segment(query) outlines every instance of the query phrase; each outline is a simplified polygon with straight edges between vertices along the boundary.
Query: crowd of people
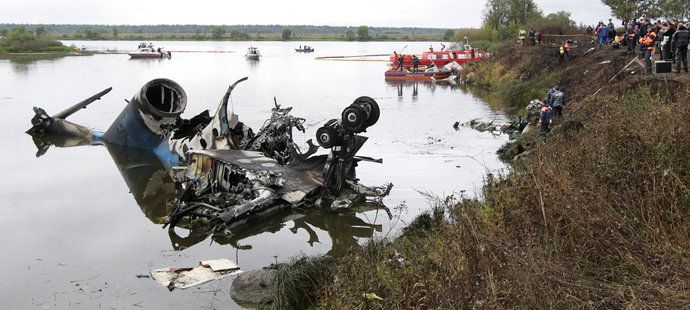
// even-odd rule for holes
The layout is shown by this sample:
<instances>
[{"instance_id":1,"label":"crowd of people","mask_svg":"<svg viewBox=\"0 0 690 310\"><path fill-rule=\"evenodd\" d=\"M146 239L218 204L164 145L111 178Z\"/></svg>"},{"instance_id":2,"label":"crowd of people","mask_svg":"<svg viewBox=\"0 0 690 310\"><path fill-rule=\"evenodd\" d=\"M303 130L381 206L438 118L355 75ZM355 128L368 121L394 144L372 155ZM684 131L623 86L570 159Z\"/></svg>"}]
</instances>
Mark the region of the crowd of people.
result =
<instances>
[{"instance_id":1,"label":"crowd of people","mask_svg":"<svg viewBox=\"0 0 690 310\"><path fill-rule=\"evenodd\" d=\"M665 21L657 20L654 23L650 18L639 17L641 18L624 23L624 31L620 36L617 32L611 19L609 19L609 23L605 25L603 22L599 22L596 28L587 27L587 34L594 36L597 43L600 46L612 44L615 49L621 45L626 46L628 55L636 55L638 49L643 57L644 55L646 71L651 74L652 68L652 60L655 55L659 55L658 59L664 61L672 61L675 65L675 71L679 72L681 68L688 73L687 58L687 48L690 41L690 32L687 28L687 21L669 20Z\"/></svg>"},{"instance_id":2,"label":"crowd of people","mask_svg":"<svg viewBox=\"0 0 690 310\"><path fill-rule=\"evenodd\" d=\"M635 56L639 44L639 50L645 57L647 73L652 71L652 57L657 54L660 61L672 61L675 65L675 72L680 72L681 68L684 72L688 72L687 58L688 46L690 42L690 31L687 27L687 20L681 21L673 20L652 22L649 18L641 18L625 23L625 32L619 34L616 30L611 18L607 25L600 21L595 28L588 26L586 30L587 34L593 36L599 47L612 44L615 49L622 45L627 46L627 54ZM560 118L566 105L564 91L557 85L548 90L545 98L532 100L526 108L529 120L522 121L520 125L520 131L529 124L538 126L540 136L545 137L549 132L554 118ZM541 42L541 33L530 29L529 33L523 30L519 30L518 37L520 46L524 46L526 38L532 46ZM569 41L562 41L558 48L558 52L561 62L569 59L570 47Z\"/></svg>"},{"instance_id":3,"label":"crowd of people","mask_svg":"<svg viewBox=\"0 0 690 310\"><path fill-rule=\"evenodd\" d=\"M626 24L625 44L627 45L627 52L632 55L636 55L636 47L638 43L645 58L647 72L651 72L652 66L652 58L655 54L659 54L659 60L672 61L676 64L676 72L680 72L681 66L685 72L688 72L687 61L687 47L690 42L690 34L685 23L680 21L664 21L658 20L653 23L650 19L641 17L639 20L634 20Z\"/></svg>"}]
</instances>

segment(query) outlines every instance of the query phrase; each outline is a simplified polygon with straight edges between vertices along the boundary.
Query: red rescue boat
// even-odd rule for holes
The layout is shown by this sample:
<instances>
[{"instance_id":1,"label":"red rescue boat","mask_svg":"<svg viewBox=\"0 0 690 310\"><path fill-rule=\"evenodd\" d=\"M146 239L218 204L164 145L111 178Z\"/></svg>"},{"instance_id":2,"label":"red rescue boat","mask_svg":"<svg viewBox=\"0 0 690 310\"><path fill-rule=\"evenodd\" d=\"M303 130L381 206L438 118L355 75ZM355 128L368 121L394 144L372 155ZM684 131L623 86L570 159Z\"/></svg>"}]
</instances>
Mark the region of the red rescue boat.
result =
<instances>
[{"instance_id":1,"label":"red rescue boat","mask_svg":"<svg viewBox=\"0 0 690 310\"><path fill-rule=\"evenodd\" d=\"M461 65L468 63L466 62L484 61L489 57L489 53L481 50L477 48L473 48L468 45L464 45L464 50L447 50L435 51L431 48L427 51L422 53L422 57L419 58L420 61L419 66L425 66L427 67L433 62L437 68L441 68L447 64L454 61ZM412 68L412 55L403 54L403 68ZM393 69L398 67L398 60L395 58L400 57L400 54L395 54L390 57Z\"/></svg>"}]
</instances>

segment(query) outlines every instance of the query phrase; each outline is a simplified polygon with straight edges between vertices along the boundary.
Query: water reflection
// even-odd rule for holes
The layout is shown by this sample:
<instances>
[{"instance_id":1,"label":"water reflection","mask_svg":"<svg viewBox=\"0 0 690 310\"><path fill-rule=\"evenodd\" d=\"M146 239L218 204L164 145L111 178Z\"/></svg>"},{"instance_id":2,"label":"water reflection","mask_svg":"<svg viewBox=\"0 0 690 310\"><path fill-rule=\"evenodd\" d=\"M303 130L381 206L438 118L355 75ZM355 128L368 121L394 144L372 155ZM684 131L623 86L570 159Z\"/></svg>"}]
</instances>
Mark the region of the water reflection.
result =
<instances>
[{"instance_id":1,"label":"water reflection","mask_svg":"<svg viewBox=\"0 0 690 310\"><path fill-rule=\"evenodd\" d=\"M453 80L443 81L388 81L387 79L386 84L390 87L394 87L397 91L398 101L403 101L407 95L411 98L412 102L416 102L419 98L419 92L420 86L428 92L425 93L435 94L438 89L448 89L453 90L458 89L467 94L467 87Z\"/></svg>"},{"instance_id":2,"label":"water reflection","mask_svg":"<svg viewBox=\"0 0 690 310\"><path fill-rule=\"evenodd\" d=\"M248 65L248 67L254 71L254 70L258 69L260 62L260 61L261 60L257 59L246 58L246 62Z\"/></svg>"},{"instance_id":3,"label":"water reflection","mask_svg":"<svg viewBox=\"0 0 690 310\"><path fill-rule=\"evenodd\" d=\"M34 143L37 149L36 157L39 157L45 154L51 146L60 147L70 147L90 145L94 144L93 139L89 139L85 137L81 137L60 135L31 135Z\"/></svg>"},{"instance_id":4,"label":"water reflection","mask_svg":"<svg viewBox=\"0 0 690 310\"><path fill-rule=\"evenodd\" d=\"M391 87L395 87L397 90L398 101L403 101L405 96L403 91L407 88L411 88L411 93L412 101L415 102L418 98L418 86L420 82L401 81L386 81L387 85Z\"/></svg>"},{"instance_id":5,"label":"water reflection","mask_svg":"<svg viewBox=\"0 0 690 310\"><path fill-rule=\"evenodd\" d=\"M326 231L330 239L331 247L327 254L333 256L342 256L351 248L356 245L359 238L372 239L374 232L381 232L383 225L368 223L358 217L354 211L346 213L325 213L318 210L311 210L306 212L292 211L286 211L254 225L247 225L246 229L231 234L214 232L204 221L200 221L181 223L174 229L167 230L174 250L183 250L205 240L210 236L214 242L224 245L229 245L239 250L251 250L254 246L241 242L250 237L265 233L277 233L292 223L292 227L287 228L294 234L298 234L303 229L308 235L306 242L313 247L315 243L329 242L326 240L320 240L317 231Z\"/></svg>"},{"instance_id":6,"label":"water reflection","mask_svg":"<svg viewBox=\"0 0 690 310\"><path fill-rule=\"evenodd\" d=\"M111 144L106 144L107 149L116 165L129 189L145 216L155 224L163 224L172 207L172 201L175 197L175 184L172 178L156 155L150 152L137 149L127 148Z\"/></svg>"},{"instance_id":7,"label":"water reflection","mask_svg":"<svg viewBox=\"0 0 690 310\"><path fill-rule=\"evenodd\" d=\"M15 74L20 75L27 75L31 68L33 64L39 61L54 62L68 56L72 56L73 55L61 54L16 54L14 55L0 55L0 60L7 60L10 62L12 70Z\"/></svg>"}]
</instances>

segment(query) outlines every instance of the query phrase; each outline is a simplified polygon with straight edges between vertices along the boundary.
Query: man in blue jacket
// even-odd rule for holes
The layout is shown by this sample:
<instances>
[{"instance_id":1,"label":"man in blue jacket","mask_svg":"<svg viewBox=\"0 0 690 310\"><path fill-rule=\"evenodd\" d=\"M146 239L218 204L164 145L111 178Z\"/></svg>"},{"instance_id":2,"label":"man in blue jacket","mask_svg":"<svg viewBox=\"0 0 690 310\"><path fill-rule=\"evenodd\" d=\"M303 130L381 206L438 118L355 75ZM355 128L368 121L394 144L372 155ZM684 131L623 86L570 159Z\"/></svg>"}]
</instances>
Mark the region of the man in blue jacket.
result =
<instances>
[{"instance_id":1,"label":"man in blue jacket","mask_svg":"<svg viewBox=\"0 0 690 310\"><path fill-rule=\"evenodd\" d=\"M601 46L608 43L608 40L609 28L601 23L601 27L599 27L598 36L598 40L599 46Z\"/></svg>"}]
</instances>

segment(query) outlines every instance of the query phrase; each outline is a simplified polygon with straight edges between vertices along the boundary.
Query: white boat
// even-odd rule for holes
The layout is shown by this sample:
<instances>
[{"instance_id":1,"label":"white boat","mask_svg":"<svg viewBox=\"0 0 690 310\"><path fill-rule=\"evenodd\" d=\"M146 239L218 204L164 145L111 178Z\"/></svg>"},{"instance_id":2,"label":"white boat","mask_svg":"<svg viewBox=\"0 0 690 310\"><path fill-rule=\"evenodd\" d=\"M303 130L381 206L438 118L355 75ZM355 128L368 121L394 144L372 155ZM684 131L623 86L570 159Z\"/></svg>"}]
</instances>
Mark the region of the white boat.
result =
<instances>
[{"instance_id":1,"label":"white boat","mask_svg":"<svg viewBox=\"0 0 690 310\"><path fill-rule=\"evenodd\" d=\"M146 48L139 48L136 52L132 52L128 53L129 56L134 59L135 58L156 58L160 59L165 58L171 58L171 52L169 51L164 51L160 48L156 49L148 47L144 47Z\"/></svg>"},{"instance_id":2,"label":"white boat","mask_svg":"<svg viewBox=\"0 0 690 310\"><path fill-rule=\"evenodd\" d=\"M261 55L259 52L257 47L252 47L251 45L248 49L247 53L245 55L246 58L249 59L256 60L260 59Z\"/></svg>"}]
</instances>

